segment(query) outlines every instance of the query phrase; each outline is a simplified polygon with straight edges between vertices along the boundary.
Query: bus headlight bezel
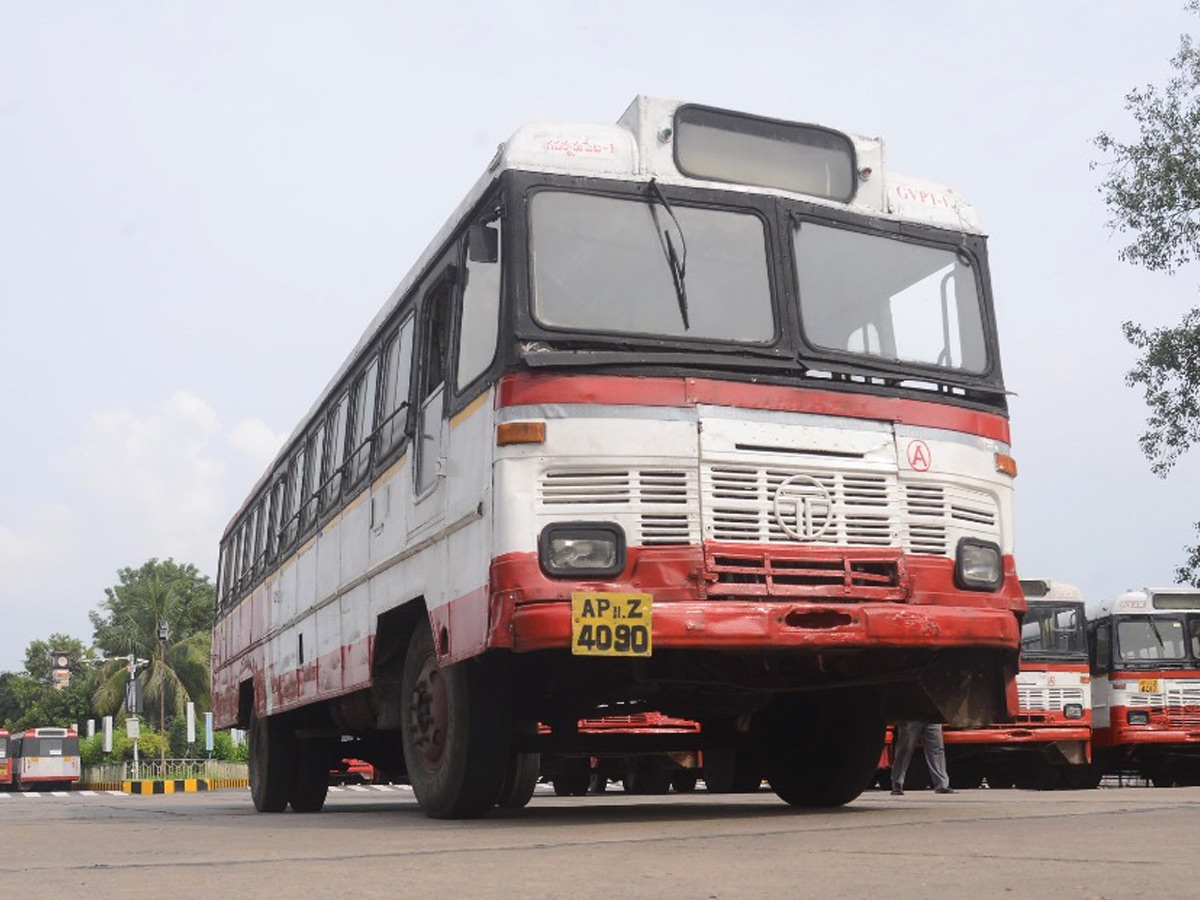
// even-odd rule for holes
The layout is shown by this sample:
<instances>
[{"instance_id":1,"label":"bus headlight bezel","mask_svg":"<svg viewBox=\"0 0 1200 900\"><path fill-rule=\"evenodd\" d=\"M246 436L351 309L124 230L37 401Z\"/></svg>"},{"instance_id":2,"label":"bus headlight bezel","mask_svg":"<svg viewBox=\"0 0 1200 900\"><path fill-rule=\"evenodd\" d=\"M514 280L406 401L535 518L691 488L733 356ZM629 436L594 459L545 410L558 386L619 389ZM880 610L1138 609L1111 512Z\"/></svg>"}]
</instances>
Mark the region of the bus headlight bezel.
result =
<instances>
[{"instance_id":1,"label":"bus headlight bezel","mask_svg":"<svg viewBox=\"0 0 1200 900\"><path fill-rule=\"evenodd\" d=\"M1128 725L1135 726L1148 726L1150 723L1150 714L1148 710L1142 709L1128 709L1126 715L1126 721Z\"/></svg>"},{"instance_id":2,"label":"bus headlight bezel","mask_svg":"<svg viewBox=\"0 0 1200 900\"><path fill-rule=\"evenodd\" d=\"M1078 720L1083 718L1084 714L1083 704L1079 703L1066 703L1063 707L1063 714L1066 719Z\"/></svg>"},{"instance_id":3,"label":"bus headlight bezel","mask_svg":"<svg viewBox=\"0 0 1200 900\"><path fill-rule=\"evenodd\" d=\"M995 591L1001 587L1004 581L1003 555L997 543L964 536L958 543L955 559L954 581L957 587L964 590Z\"/></svg>"},{"instance_id":4,"label":"bus headlight bezel","mask_svg":"<svg viewBox=\"0 0 1200 900\"><path fill-rule=\"evenodd\" d=\"M547 576L557 578L599 578L615 576L624 571L626 562L626 543L623 529L614 522L561 522L547 525L539 535L538 544L539 565Z\"/></svg>"}]
</instances>

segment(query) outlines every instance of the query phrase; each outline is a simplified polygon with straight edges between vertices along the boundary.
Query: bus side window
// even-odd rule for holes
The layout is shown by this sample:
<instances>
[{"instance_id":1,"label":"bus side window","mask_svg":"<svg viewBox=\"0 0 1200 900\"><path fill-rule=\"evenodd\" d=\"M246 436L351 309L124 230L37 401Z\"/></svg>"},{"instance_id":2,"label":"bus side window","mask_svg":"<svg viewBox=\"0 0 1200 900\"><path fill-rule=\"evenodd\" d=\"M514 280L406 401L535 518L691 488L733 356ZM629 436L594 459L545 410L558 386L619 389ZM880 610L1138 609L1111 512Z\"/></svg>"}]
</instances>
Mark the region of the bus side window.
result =
<instances>
[{"instance_id":1,"label":"bus side window","mask_svg":"<svg viewBox=\"0 0 1200 900\"><path fill-rule=\"evenodd\" d=\"M1108 623L1104 623L1097 626L1094 632L1094 646L1092 656L1092 673L1097 674L1103 674L1109 671L1111 664L1111 631Z\"/></svg>"},{"instance_id":2,"label":"bus side window","mask_svg":"<svg viewBox=\"0 0 1200 900\"><path fill-rule=\"evenodd\" d=\"M423 319L421 343L417 374L418 423L415 456L415 491L419 496L429 490L437 480L437 460L441 453L441 425L444 408L444 385L448 346L448 320L452 297L453 279L443 276L426 294L422 314Z\"/></svg>"},{"instance_id":3,"label":"bus side window","mask_svg":"<svg viewBox=\"0 0 1200 900\"><path fill-rule=\"evenodd\" d=\"M379 358L373 358L364 374L359 377L354 386L350 408L350 418L349 457L347 467L347 479L351 485L357 484L370 467L371 456L370 451L374 430L375 412L379 375Z\"/></svg>"},{"instance_id":4,"label":"bus side window","mask_svg":"<svg viewBox=\"0 0 1200 900\"><path fill-rule=\"evenodd\" d=\"M378 432L379 440L376 446L377 459L382 459L401 442L407 433L408 413L413 341L414 317L410 314L401 324L399 330L386 341L383 353L382 392L380 403Z\"/></svg>"},{"instance_id":5,"label":"bus side window","mask_svg":"<svg viewBox=\"0 0 1200 900\"><path fill-rule=\"evenodd\" d=\"M303 533L316 519L317 506L324 455L326 427L323 420L308 439L307 462L304 475L303 504L300 510L300 529Z\"/></svg>"},{"instance_id":6,"label":"bus side window","mask_svg":"<svg viewBox=\"0 0 1200 900\"><path fill-rule=\"evenodd\" d=\"M349 393L342 395L339 401L330 411L327 418L326 429L328 440L322 472L320 508L325 511L340 498L343 476L343 464L345 455Z\"/></svg>"},{"instance_id":7,"label":"bus side window","mask_svg":"<svg viewBox=\"0 0 1200 900\"><path fill-rule=\"evenodd\" d=\"M288 469L284 499L284 505L281 515L281 530L280 547L281 551L288 551L298 538L300 508L302 501L302 488L305 463L305 449L303 444L291 458Z\"/></svg>"},{"instance_id":8,"label":"bus side window","mask_svg":"<svg viewBox=\"0 0 1200 900\"><path fill-rule=\"evenodd\" d=\"M459 390L467 386L488 368L495 356L498 336L501 279L500 236L500 220L493 215L493 219L477 222L468 231L466 263L459 327L459 338L456 385Z\"/></svg>"},{"instance_id":9,"label":"bus side window","mask_svg":"<svg viewBox=\"0 0 1200 900\"><path fill-rule=\"evenodd\" d=\"M278 548L278 540L282 523L280 518L286 489L286 479L282 476L278 476L272 486L270 510L267 527L265 552L268 565L272 564L276 560Z\"/></svg>"}]
</instances>

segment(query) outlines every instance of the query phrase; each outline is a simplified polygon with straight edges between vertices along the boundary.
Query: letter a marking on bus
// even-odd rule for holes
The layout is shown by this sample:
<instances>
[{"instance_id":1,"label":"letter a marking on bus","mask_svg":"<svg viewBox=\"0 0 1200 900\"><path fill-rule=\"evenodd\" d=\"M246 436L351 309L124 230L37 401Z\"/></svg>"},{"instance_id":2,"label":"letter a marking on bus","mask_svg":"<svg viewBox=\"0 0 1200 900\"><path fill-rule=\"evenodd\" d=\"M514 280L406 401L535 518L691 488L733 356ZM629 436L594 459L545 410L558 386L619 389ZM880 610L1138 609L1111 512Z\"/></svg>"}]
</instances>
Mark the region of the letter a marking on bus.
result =
<instances>
[{"instance_id":1,"label":"letter a marking on bus","mask_svg":"<svg viewBox=\"0 0 1200 900\"><path fill-rule=\"evenodd\" d=\"M922 440L914 440L908 445L907 452L907 457L910 467L916 471L924 472L929 470L931 463L931 454L928 445Z\"/></svg>"}]
</instances>

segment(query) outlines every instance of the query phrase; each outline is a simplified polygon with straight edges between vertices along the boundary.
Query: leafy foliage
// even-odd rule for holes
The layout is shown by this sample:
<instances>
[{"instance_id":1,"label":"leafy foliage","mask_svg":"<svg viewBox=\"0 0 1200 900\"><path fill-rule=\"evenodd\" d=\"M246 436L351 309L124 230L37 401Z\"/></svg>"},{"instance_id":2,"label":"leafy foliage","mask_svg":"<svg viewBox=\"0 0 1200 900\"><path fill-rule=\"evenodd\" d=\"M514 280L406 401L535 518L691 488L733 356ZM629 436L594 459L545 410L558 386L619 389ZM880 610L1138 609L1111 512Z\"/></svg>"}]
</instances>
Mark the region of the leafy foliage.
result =
<instances>
[{"instance_id":1,"label":"leafy foliage","mask_svg":"<svg viewBox=\"0 0 1200 900\"><path fill-rule=\"evenodd\" d=\"M1122 259L1152 270L1174 273L1177 269L1200 258L1200 47L1185 34L1171 63L1175 73L1162 90L1152 86L1126 94L1126 107L1139 127L1139 140L1125 144L1104 131L1095 138L1095 144L1108 158L1100 188L1111 215L1110 226L1132 237L1119 254ZM1149 330L1131 320L1122 324L1125 337L1142 354L1125 378L1130 387L1141 387L1150 412L1146 430L1138 440L1155 473L1164 478L1181 455L1200 439L1200 308L1192 308L1176 326ZM1176 570L1177 580L1200 586L1200 546L1187 548L1188 560ZM1200 0L1189 0L1188 9L1200 16Z\"/></svg>"},{"instance_id":2,"label":"leafy foliage","mask_svg":"<svg viewBox=\"0 0 1200 900\"><path fill-rule=\"evenodd\" d=\"M159 709L163 718L182 714L187 701L194 701L201 710L210 706L209 660L215 596L213 584L192 565L151 559L138 569L125 568L118 572L119 584L105 590L107 600L91 615L96 641L109 658L128 656L147 661L148 665L133 674L140 684L146 709ZM112 661L105 668L93 699L97 712L103 715L129 711L125 709L125 688L130 675L128 662ZM158 626L164 622L170 627L164 654Z\"/></svg>"},{"instance_id":3,"label":"leafy foliage","mask_svg":"<svg viewBox=\"0 0 1200 900\"><path fill-rule=\"evenodd\" d=\"M51 668L50 649L64 651L76 661L83 656L84 644L76 639L55 632L48 640L34 640L28 646L25 658L25 673L0 673L0 726L12 731L36 727L64 727L81 723L91 716L91 697L95 682L93 672L77 665L73 668L70 683L58 690L51 682Z\"/></svg>"}]
</instances>

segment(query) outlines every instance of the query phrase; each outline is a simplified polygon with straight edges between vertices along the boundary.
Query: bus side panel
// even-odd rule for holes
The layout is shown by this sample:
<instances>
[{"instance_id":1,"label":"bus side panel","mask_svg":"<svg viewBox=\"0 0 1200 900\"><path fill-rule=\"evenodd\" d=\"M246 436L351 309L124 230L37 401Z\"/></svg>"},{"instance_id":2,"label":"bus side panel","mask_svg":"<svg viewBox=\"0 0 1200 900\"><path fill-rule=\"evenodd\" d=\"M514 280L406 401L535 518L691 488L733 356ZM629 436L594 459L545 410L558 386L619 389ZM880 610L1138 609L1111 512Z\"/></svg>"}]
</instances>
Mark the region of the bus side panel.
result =
<instances>
[{"instance_id":1,"label":"bus side panel","mask_svg":"<svg viewBox=\"0 0 1200 900\"><path fill-rule=\"evenodd\" d=\"M368 686L371 682L370 659L370 643L372 632L370 614L370 587L365 583L360 585L341 598L339 612L340 616L342 667L342 686L345 691Z\"/></svg>"},{"instance_id":2,"label":"bus side panel","mask_svg":"<svg viewBox=\"0 0 1200 900\"><path fill-rule=\"evenodd\" d=\"M341 692L343 685L341 615L341 606L346 598L339 598L336 602L323 606L318 612L316 618L316 650L318 655L315 661L317 670L315 690L318 695L335 695Z\"/></svg>"}]
</instances>

